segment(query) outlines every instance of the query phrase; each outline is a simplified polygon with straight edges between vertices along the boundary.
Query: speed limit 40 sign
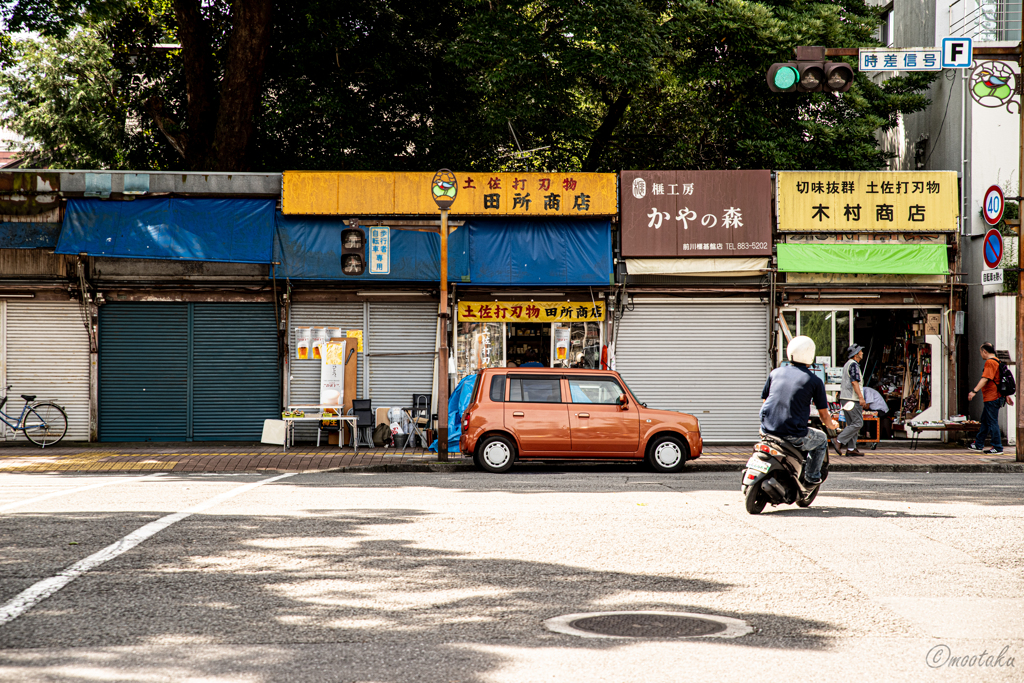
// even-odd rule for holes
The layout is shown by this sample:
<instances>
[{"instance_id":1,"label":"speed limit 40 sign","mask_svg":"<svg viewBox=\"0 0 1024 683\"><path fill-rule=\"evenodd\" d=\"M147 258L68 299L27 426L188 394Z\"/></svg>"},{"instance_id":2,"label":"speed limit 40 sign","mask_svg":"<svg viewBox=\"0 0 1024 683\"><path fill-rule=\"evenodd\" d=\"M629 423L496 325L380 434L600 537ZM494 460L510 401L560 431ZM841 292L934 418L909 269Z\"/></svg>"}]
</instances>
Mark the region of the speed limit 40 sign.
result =
<instances>
[{"instance_id":1,"label":"speed limit 40 sign","mask_svg":"<svg viewBox=\"0 0 1024 683\"><path fill-rule=\"evenodd\" d=\"M1004 209L1004 194L999 186L994 185L989 187L985 194L983 204L983 214L986 222L990 225L996 225L1001 221Z\"/></svg>"}]
</instances>

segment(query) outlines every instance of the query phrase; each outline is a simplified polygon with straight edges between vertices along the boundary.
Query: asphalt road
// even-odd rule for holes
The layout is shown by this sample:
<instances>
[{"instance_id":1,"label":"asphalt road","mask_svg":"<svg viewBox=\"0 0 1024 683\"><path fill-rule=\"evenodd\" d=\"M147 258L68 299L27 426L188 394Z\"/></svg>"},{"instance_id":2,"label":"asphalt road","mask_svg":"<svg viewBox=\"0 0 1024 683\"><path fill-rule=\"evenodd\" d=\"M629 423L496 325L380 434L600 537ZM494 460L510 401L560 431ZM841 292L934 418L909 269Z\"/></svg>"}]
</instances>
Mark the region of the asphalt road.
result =
<instances>
[{"instance_id":1,"label":"asphalt road","mask_svg":"<svg viewBox=\"0 0 1024 683\"><path fill-rule=\"evenodd\" d=\"M601 468L530 468L503 475L475 473L236 475L77 476L0 474L0 681L328 681L363 682L754 681L1024 681L1024 474L832 474L812 508L769 508L760 517L745 514L737 473L660 475L624 465ZM597 640L550 632L543 622L560 614L648 610L720 615L744 621L754 630L737 638Z\"/></svg>"}]
</instances>

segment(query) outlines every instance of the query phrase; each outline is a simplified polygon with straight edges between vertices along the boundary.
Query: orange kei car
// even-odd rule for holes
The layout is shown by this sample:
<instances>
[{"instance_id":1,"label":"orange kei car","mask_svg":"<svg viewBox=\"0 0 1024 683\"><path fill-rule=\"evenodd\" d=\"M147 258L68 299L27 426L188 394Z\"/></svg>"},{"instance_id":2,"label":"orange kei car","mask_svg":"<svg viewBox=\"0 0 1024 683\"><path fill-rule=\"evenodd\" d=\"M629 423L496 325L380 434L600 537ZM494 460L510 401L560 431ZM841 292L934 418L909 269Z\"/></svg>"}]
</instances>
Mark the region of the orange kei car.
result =
<instances>
[{"instance_id":1,"label":"orange kei car","mask_svg":"<svg viewBox=\"0 0 1024 683\"><path fill-rule=\"evenodd\" d=\"M483 369L478 372L471 402L463 416L460 448L463 453L472 453L477 466L489 472L506 472L516 460L586 459L645 460L658 472L681 471L687 460L699 457L703 449L698 419L689 414L648 408L636 399L617 372L600 370L513 367Z\"/></svg>"}]
</instances>

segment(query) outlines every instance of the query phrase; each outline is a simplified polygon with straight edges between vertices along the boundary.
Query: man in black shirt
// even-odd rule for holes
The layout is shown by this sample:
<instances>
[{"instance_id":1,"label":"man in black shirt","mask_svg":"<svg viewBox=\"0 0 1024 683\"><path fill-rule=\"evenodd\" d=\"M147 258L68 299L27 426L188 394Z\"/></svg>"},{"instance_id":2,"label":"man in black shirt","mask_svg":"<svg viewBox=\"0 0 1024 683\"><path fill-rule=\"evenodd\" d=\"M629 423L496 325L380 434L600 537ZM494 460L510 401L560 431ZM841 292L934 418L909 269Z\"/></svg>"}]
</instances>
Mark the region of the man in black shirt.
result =
<instances>
[{"instance_id":1,"label":"man in black shirt","mask_svg":"<svg viewBox=\"0 0 1024 683\"><path fill-rule=\"evenodd\" d=\"M816 350L813 340L805 336L797 336L787 346L787 354L793 365L778 368L770 373L762 393L763 405L760 412L761 428L764 432L782 438L803 452L807 453L804 470L804 478L811 484L821 483L820 471L826 453L828 440L824 432L809 427L810 407L812 400L824 425L833 430L838 427L829 414L824 384L807 366L813 364Z\"/></svg>"}]
</instances>

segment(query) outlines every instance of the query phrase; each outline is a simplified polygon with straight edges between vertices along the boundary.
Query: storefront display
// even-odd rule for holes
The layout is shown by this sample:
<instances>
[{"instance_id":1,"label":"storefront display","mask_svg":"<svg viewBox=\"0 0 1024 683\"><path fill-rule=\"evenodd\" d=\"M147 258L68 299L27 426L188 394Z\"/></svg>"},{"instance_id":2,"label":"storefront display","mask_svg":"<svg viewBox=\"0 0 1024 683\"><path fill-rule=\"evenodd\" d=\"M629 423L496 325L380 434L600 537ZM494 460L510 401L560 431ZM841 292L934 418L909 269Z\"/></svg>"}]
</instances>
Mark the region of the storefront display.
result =
<instances>
[{"instance_id":1,"label":"storefront display","mask_svg":"<svg viewBox=\"0 0 1024 683\"><path fill-rule=\"evenodd\" d=\"M555 302L459 301L455 354L458 378L464 377L486 367L522 366L600 368L605 312L604 300L585 302ZM506 322L491 322L495 317Z\"/></svg>"},{"instance_id":2,"label":"storefront display","mask_svg":"<svg viewBox=\"0 0 1024 683\"><path fill-rule=\"evenodd\" d=\"M905 431L907 422L942 418L940 389L943 383L941 368L933 364L933 356L941 345L941 310L910 307L812 308L787 309L781 313L784 329L792 335L806 335L815 340L819 354L829 361L826 388L832 402L837 401L843 367L847 360L845 352L851 341L864 347L864 357L860 364L863 376L862 386L873 388L880 393L889 410L881 417L883 434ZM780 356L786 346L780 338ZM923 438L939 438L937 432Z\"/></svg>"}]
</instances>

